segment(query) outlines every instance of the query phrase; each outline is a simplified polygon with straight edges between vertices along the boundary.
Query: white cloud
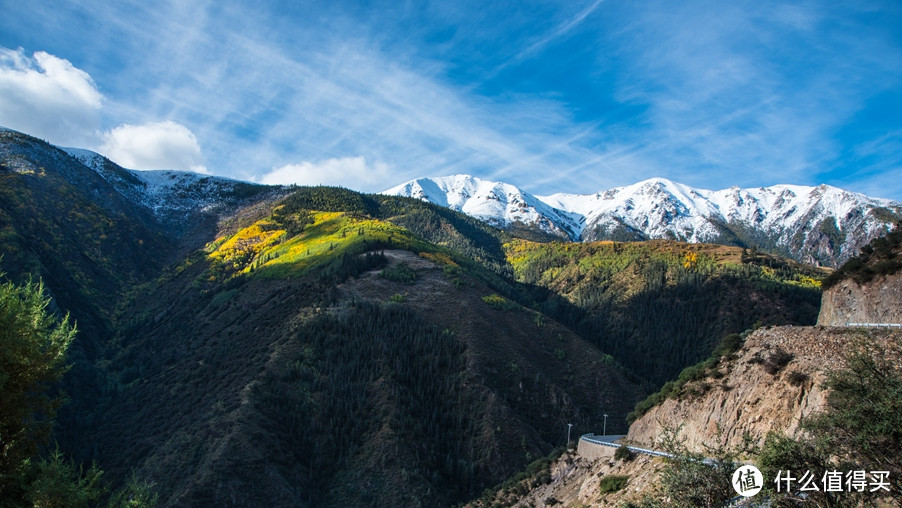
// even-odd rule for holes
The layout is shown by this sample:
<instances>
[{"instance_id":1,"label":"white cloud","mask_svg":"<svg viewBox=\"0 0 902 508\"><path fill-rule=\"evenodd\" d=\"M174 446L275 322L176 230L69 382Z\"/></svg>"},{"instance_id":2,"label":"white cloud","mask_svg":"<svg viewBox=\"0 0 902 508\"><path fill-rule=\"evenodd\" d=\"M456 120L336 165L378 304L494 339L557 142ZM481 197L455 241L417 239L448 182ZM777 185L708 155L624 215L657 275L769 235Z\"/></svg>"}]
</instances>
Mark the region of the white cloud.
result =
<instances>
[{"instance_id":1,"label":"white cloud","mask_svg":"<svg viewBox=\"0 0 902 508\"><path fill-rule=\"evenodd\" d=\"M188 170L200 173L209 173L203 163L203 157L200 146L194 134L186 126L170 121L165 121L136 125L124 124L104 133L104 141L99 150L112 160L125 167L132 169L167 169Z\"/></svg>"},{"instance_id":2,"label":"white cloud","mask_svg":"<svg viewBox=\"0 0 902 508\"><path fill-rule=\"evenodd\" d=\"M68 61L42 51L35 52L30 58L23 49L13 50L0 47L0 124L60 144L83 146L93 144L96 138L100 120L99 113L104 97L97 89L91 76Z\"/></svg>"},{"instance_id":3,"label":"white cloud","mask_svg":"<svg viewBox=\"0 0 902 508\"><path fill-rule=\"evenodd\" d=\"M370 167L363 156L355 157L333 158L315 163L305 161L298 164L290 164L274 169L260 178L259 183L270 184L326 185L341 186L361 190L381 190L389 172L387 164L378 162Z\"/></svg>"}]
</instances>

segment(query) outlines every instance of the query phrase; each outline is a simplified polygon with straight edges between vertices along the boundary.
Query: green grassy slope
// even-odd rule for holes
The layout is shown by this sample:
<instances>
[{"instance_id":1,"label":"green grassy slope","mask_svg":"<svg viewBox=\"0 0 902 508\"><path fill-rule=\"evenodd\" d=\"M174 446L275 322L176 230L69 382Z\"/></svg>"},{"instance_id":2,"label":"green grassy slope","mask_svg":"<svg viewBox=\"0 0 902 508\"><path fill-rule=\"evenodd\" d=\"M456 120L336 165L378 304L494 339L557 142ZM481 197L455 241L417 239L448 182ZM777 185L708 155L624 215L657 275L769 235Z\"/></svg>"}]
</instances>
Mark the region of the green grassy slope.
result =
<instances>
[{"instance_id":1,"label":"green grassy slope","mask_svg":"<svg viewBox=\"0 0 902 508\"><path fill-rule=\"evenodd\" d=\"M505 245L508 258L521 282L545 287L565 297L572 307L545 308L546 312L567 323L648 382L649 387L656 387L673 378L685 367L707 357L723 336L743 331L757 322L765 324L814 324L820 303L819 280L825 273L773 257L748 253L739 248L660 241L629 243L602 242L583 244L540 244L524 241L512 241Z\"/></svg>"}]
</instances>

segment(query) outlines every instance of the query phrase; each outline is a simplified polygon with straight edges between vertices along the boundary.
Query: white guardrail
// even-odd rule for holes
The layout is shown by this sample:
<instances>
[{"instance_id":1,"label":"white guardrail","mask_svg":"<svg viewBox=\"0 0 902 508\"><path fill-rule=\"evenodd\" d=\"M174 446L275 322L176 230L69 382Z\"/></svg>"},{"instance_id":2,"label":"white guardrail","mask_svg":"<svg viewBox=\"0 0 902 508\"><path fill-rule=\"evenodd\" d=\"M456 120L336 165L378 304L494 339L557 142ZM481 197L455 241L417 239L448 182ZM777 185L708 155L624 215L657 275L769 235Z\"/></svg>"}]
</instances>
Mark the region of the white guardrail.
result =
<instances>
[{"instance_id":1,"label":"white guardrail","mask_svg":"<svg viewBox=\"0 0 902 508\"><path fill-rule=\"evenodd\" d=\"M623 435L614 435L598 436L588 432L579 438L591 443L616 448L618 448L622 445L612 442L615 440L624 437ZM636 447L631 446L627 446L628 449L634 452L663 457L674 457L670 454L664 452Z\"/></svg>"},{"instance_id":2,"label":"white guardrail","mask_svg":"<svg viewBox=\"0 0 902 508\"><path fill-rule=\"evenodd\" d=\"M847 327L877 327L898 328L902 328L902 323L855 323L849 322L844 325Z\"/></svg>"}]
</instances>

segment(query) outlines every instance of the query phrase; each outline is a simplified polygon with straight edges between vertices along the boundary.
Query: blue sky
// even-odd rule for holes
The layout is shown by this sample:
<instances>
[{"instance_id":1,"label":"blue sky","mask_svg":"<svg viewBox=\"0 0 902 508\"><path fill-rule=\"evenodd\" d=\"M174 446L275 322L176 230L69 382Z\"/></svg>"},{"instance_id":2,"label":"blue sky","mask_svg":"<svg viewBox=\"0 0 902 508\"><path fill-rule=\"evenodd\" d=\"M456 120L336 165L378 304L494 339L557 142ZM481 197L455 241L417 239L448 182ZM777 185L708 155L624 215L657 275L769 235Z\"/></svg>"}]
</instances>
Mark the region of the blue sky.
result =
<instances>
[{"instance_id":1,"label":"blue sky","mask_svg":"<svg viewBox=\"0 0 902 508\"><path fill-rule=\"evenodd\" d=\"M902 29L902 5L898 2L769 2L585 0L576 2L480 1L297 2L177 1L171 2L0 0L0 124L61 144L95 149L127 167L188 169L260 182L340 185L375 192L417 177L465 173L513 184L533 193L589 193L660 176L700 188L753 187L785 183L811 185L825 183L875 196L902 200Z\"/></svg>"}]
</instances>

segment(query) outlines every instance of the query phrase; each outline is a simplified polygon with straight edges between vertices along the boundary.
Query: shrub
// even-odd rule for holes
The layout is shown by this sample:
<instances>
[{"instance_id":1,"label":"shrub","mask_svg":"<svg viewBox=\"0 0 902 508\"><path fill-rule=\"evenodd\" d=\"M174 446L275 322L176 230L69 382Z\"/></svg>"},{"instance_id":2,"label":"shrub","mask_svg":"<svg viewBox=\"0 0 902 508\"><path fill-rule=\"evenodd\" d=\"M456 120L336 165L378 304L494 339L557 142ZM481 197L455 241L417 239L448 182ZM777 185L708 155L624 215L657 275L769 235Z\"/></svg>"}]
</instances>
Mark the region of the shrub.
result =
<instances>
[{"instance_id":1,"label":"shrub","mask_svg":"<svg viewBox=\"0 0 902 508\"><path fill-rule=\"evenodd\" d=\"M829 372L824 387L830 389L829 404L821 411L802 420L800 427L807 432L797 439L775 434L768 435L758 457L758 464L765 477L773 477L778 470L791 471L870 470L888 471L892 491L897 492L902 486L902 404L902 370L897 361L902 352L898 346L891 346L889 351L870 349L855 350L846 357L846 366L841 370ZM819 506L872 506L876 494L868 492L823 492L806 492L805 502ZM801 500L797 493L782 493L774 497L779 505L797 505Z\"/></svg>"},{"instance_id":2,"label":"shrub","mask_svg":"<svg viewBox=\"0 0 902 508\"><path fill-rule=\"evenodd\" d=\"M616 449L614 456L615 460L632 461L634 458L634 452L628 448L625 443Z\"/></svg>"},{"instance_id":3,"label":"shrub","mask_svg":"<svg viewBox=\"0 0 902 508\"><path fill-rule=\"evenodd\" d=\"M766 372L772 375L776 375L781 370L795 357L791 354L779 348L772 352L764 362L764 368Z\"/></svg>"},{"instance_id":4,"label":"shrub","mask_svg":"<svg viewBox=\"0 0 902 508\"><path fill-rule=\"evenodd\" d=\"M102 482L102 472L95 463L87 470L73 462L64 459L59 449L50 453L49 459L38 461L35 468L35 478L29 490L28 496L30 504L43 507L64 506L72 508L94 506L104 493L104 488Z\"/></svg>"},{"instance_id":5,"label":"shrub","mask_svg":"<svg viewBox=\"0 0 902 508\"><path fill-rule=\"evenodd\" d=\"M493 294L488 296L482 297L482 300L489 305L497 310L506 311L516 311L521 310L520 306L514 302L497 294Z\"/></svg>"},{"instance_id":6,"label":"shrub","mask_svg":"<svg viewBox=\"0 0 902 508\"><path fill-rule=\"evenodd\" d=\"M824 290L828 289L842 281L850 278L861 284L868 282L878 275L888 275L896 273L902 270L902 260L897 253L902 243L902 228L898 222L895 229L883 237L876 238L869 244L861 248L859 255L850 259L838 269L825 278L821 285Z\"/></svg>"},{"instance_id":7,"label":"shrub","mask_svg":"<svg viewBox=\"0 0 902 508\"><path fill-rule=\"evenodd\" d=\"M630 477L626 475L607 475L601 479L599 486L600 490L600 493L604 494L616 492L623 489L627 484Z\"/></svg>"},{"instance_id":8,"label":"shrub","mask_svg":"<svg viewBox=\"0 0 902 508\"><path fill-rule=\"evenodd\" d=\"M380 277L396 282L407 284L413 284L417 279L417 273L405 263L401 262L394 266L383 269L380 273Z\"/></svg>"},{"instance_id":9,"label":"shrub","mask_svg":"<svg viewBox=\"0 0 902 508\"><path fill-rule=\"evenodd\" d=\"M49 438L56 411L64 398L53 388L69 367L66 362L66 352L76 333L67 316L60 320L48 310L52 300L44 294L43 283L28 282L23 287L6 281L0 285L0 497L8 500L18 496L9 494L17 492L24 474L32 465L32 459Z\"/></svg>"},{"instance_id":10,"label":"shrub","mask_svg":"<svg viewBox=\"0 0 902 508\"><path fill-rule=\"evenodd\" d=\"M673 506L712 507L721 507L724 501L735 495L730 478L737 465L737 452L717 442L721 437L714 438L714 446L706 446L704 454L689 451L679 436L680 429L664 427L659 445L663 451L670 453L672 457L667 458L660 475L661 487Z\"/></svg>"},{"instance_id":11,"label":"shrub","mask_svg":"<svg viewBox=\"0 0 902 508\"><path fill-rule=\"evenodd\" d=\"M712 354L713 357L718 358L724 356L729 356L739 350L742 344L742 338L739 334L733 333L725 336L721 341L719 345Z\"/></svg>"},{"instance_id":12,"label":"shrub","mask_svg":"<svg viewBox=\"0 0 902 508\"><path fill-rule=\"evenodd\" d=\"M627 420L629 424L641 417L653 407L672 397L679 397L688 383L695 382L711 377L718 379L722 378L726 375L718 370L722 356L729 358L741 348L743 337L738 334L729 334L723 338L718 346L707 359L683 369L676 380L666 382L659 391L650 395L635 406L634 410L627 415ZM710 384L704 383L687 391L691 395L698 395L710 389Z\"/></svg>"},{"instance_id":13,"label":"shrub","mask_svg":"<svg viewBox=\"0 0 902 508\"><path fill-rule=\"evenodd\" d=\"M810 378L808 374L798 371L794 371L789 374L787 378L790 384L794 386L800 386L809 380Z\"/></svg>"}]
</instances>

